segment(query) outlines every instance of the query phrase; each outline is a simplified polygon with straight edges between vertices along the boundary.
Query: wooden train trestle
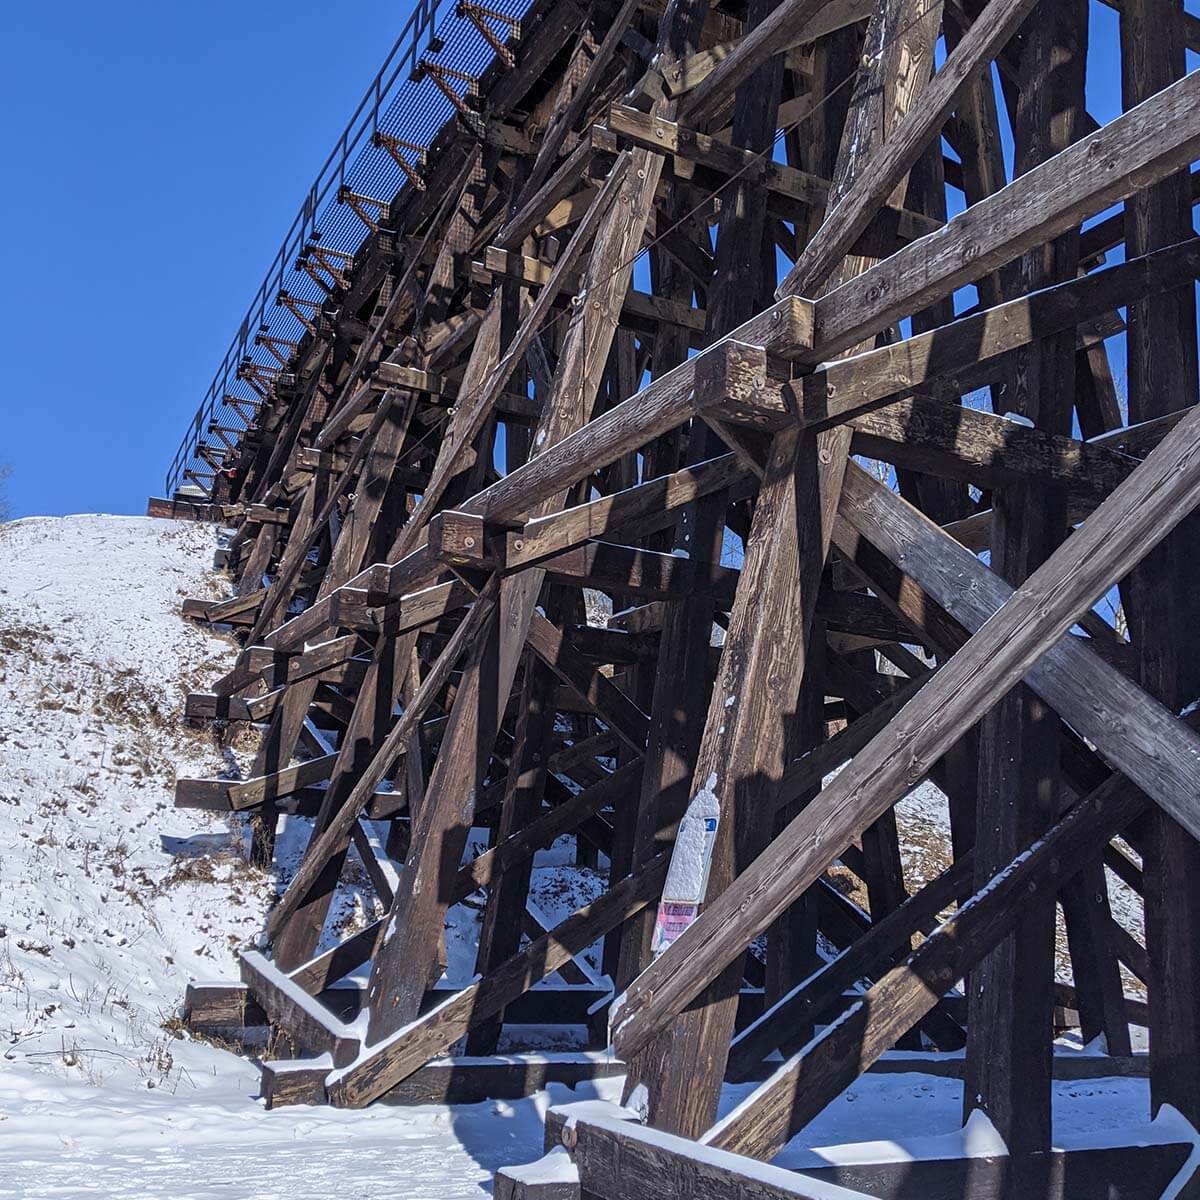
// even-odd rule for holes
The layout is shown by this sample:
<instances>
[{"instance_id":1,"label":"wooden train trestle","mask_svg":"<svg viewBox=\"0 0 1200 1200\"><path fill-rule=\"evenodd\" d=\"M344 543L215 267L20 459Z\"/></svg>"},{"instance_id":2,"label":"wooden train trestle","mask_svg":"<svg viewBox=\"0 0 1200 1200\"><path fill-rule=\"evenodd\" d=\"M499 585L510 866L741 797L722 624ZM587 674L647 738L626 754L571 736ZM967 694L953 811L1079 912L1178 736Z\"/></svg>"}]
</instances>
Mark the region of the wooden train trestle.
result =
<instances>
[{"instance_id":1,"label":"wooden train trestle","mask_svg":"<svg viewBox=\"0 0 1200 1200\"><path fill-rule=\"evenodd\" d=\"M1152 1096L1200 1123L1200 737L1189 707L1200 693L1200 544L1191 511L1200 499L1192 160L1200 156L1200 77L1183 68L1200 26L1175 0L1117 0L1124 114L1099 127L1085 108L1088 0L753 0L710 8L706 0L545 0L497 48L503 49L393 197L353 197L367 238L352 259L305 251L331 297L303 311L306 333L254 377L261 399L205 504L180 494L151 508L233 527L224 556L236 592L186 612L245 632L237 664L206 693L189 696L187 715L265 727L250 779L178 781L177 803L255 814L255 853L270 857L280 813L312 815L312 842L268 920L269 945L242 958L248 998L312 1060L267 1068L273 1096L360 1107L396 1089L462 1038L473 1056L495 1052L506 1010L605 1028L650 1126L765 1160L883 1053L900 1043L965 1049L966 1106L984 1108L1014 1154L1048 1149L1052 1034L1065 1008L1114 1055L1130 1054L1129 1017L1149 1026ZM566 834L608 875L603 894L552 929L531 928L526 903L533 854ZM910 891L893 806L925 778L949 797L953 847L943 874ZM332 950L316 950L351 845L369 868L387 915ZM475 983L436 990L446 909L482 888L487 894ZM1113 922L1106 867L1144 897L1144 942ZM330 1007L331 987L360 967L370 972L349 1016ZM614 1001L575 959L600 938ZM1064 915L1074 984L1055 978L1055 910ZM717 1123L724 1079L765 1080ZM828 881L833 866L859 880L868 902L852 905ZM470 827L490 829L487 853L463 863ZM1121 340L1129 393L1120 397L1109 366ZM1145 983L1148 1006L1124 995L1122 966ZM617 613L604 623L584 611L587 589ZM365 820L392 822L386 848L367 838ZM573 987L530 990L556 971ZM1119 594L1119 623L1096 605Z\"/></svg>"}]
</instances>

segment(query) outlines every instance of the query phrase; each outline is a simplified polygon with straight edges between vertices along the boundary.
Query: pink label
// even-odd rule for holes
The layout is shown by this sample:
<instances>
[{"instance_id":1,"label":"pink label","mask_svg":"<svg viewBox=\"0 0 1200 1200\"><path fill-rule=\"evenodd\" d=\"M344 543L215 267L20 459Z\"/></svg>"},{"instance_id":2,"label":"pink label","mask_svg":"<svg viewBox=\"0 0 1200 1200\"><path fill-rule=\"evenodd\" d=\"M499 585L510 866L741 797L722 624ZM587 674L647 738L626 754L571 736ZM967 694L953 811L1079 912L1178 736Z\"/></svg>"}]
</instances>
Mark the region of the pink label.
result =
<instances>
[{"instance_id":1,"label":"pink label","mask_svg":"<svg viewBox=\"0 0 1200 1200\"><path fill-rule=\"evenodd\" d=\"M698 918L698 904L664 901L659 905L652 943L652 952L656 955L661 953L671 944Z\"/></svg>"}]
</instances>

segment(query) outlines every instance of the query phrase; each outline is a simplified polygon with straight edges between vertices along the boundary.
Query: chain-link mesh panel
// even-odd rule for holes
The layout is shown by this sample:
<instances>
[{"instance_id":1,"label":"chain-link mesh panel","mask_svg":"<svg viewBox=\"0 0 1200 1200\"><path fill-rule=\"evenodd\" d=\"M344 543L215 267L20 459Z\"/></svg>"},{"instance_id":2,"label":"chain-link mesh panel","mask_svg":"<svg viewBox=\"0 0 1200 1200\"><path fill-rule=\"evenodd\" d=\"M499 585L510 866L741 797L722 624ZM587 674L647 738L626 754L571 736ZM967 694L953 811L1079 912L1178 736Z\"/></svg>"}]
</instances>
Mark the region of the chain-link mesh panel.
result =
<instances>
[{"instance_id":1,"label":"chain-link mesh panel","mask_svg":"<svg viewBox=\"0 0 1200 1200\"><path fill-rule=\"evenodd\" d=\"M297 260L313 241L333 252L354 255L365 241L365 225L349 205L338 200L341 189L388 202L410 183L389 149L373 141L376 131L416 146L429 146L456 109L430 77L412 78L423 60L478 78L493 60L493 50L469 17L451 12L449 0L421 0L317 177L243 319L178 450L166 476L166 496L192 486L208 493L215 469L198 454L212 424L241 432L248 422L227 396L255 406L262 398L239 372L245 362L273 370L279 365L272 353L254 341L259 333L297 343L306 334L305 324L287 307L276 302L282 291L295 299L297 310L306 315L326 297L309 273L297 268ZM530 8L533 0L489 0L489 9L519 21ZM448 76L444 80L460 96L467 91L467 82ZM509 30L493 21L499 37L504 40ZM407 161L415 165L417 154L401 149Z\"/></svg>"}]
</instances>

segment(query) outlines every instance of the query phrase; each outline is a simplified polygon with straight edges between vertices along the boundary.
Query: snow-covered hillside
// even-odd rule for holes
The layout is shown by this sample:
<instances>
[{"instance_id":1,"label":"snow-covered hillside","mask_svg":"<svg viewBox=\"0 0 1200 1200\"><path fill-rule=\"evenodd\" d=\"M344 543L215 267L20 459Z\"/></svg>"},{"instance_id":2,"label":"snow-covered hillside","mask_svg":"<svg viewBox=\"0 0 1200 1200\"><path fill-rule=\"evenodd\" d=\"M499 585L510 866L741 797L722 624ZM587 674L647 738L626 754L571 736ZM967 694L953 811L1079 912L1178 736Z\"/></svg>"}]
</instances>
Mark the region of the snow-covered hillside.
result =
<instances>
[{"instance_id":1,"label":"snow-covered hillside","mask_svg":"<svg viewBox=\"0 0 1200 1200\"><path fill-rule=\"evenodd\" d=\"M180 621L177 605L192 590L217 594L201 565L211 560L212 532L202 528L103 516L19 521L0 532L0 835L3 844L0 961L6 1061L47 1078L175 1090L186 1071L163 1024L174 1011L181 979L233 971L233 948L256 931L263 911L264 881L243 865L235 831L209 814L173 810L171 794L177 760L207 772L220 765L215 746L198 734L189 736L178 716L184 688L215 668L231 650L223 640Z\"/></svg>"},{"instance_id":2,"label":"snow-covered hillside","mask_svg":"<svg viewBox=\"0 0 1200 1200\"><path fill-rule=\"evenodd\" d=\"M186 730L180 716L184 695L229 668L234 644L182 621L178 609L184 596L217 596L228 585L209 569L216 535L206 527L145 519L82 516L22 521L0 528L0 1197L243 1197L373 1196L383 1192L409 1200L442 1200L483 1194L496 1167L539 1157L545 1106L595 1093L557 1088L526 1101L453 1107L265 1110L257 1096L259 1071L251 1062L183 1036L175 1016L189 978L236 978L235 949L256 937L276 880L245 865L244 831L221 817L172 807L174 771L206 776L231 765L209 733ZM953 1132L961 1110L959 1083L922 1074L867 1075L825 1111L786 1151L868 1138ZM1059 1129L1119 1130L1146 1119L1147 1089L1143 1079L1106 1079L1055 1085ZM564 891L552 852L540 857L534 894L552 919L584 898ZM448 937L452 974L470 973L475 914L464 911ZM598 1092L615 1099L621 1082L605 1081ZM728 1088L724 1108L745 1093Z\"/></svg>"}]
</instances>

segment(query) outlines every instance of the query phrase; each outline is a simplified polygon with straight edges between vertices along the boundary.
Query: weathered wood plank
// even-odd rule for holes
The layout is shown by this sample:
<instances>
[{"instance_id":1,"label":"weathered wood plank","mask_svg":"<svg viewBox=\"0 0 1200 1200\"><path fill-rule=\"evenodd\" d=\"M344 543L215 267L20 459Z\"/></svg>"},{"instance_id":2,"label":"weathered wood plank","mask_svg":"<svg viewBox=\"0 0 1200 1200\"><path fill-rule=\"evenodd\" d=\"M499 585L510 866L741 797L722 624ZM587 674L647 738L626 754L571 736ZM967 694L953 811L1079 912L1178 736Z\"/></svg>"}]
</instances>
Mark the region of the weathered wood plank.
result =
<instances>
[{"instance_id":1,"label":"weathered wood plank","mask_svg":"<svg viewBox=\"0 0 1200 1200\"><path fill-rule=\"evenodd\" d=\"M1150 815L1143 851L1146 948L1149 960L1148 999L1150 1007L1152 1111L1162 1104L1171 1104L1190 1120L1200 1120L1200 1075L1191 1067L1200 1057L1200 1010L1188 998L1200 990L1200 962L1195 951L1200 934L1200 847L1172 815L1159 811ZM1194 518L1138 565L1124 594L1130 631L1139 660L1137 676L1148 692L1176 711L1190 703L1200 691L1200 625L1197 621L1196 592L1200 531ZM1197 352L1195 288L1186 285L1130 305L1127 344L1129 421L1150 421L1197 403ZM1134 112L1188 70L1183 49L1185 27L1196 27L1181 5L1156 0L1122 0L1120 29L1123 103ZM1124 215L1125 252L1136 256L1192 233L1192 180L1182 171L1127 200ZM1200 1181L1193 1179L1179 1194L1191 1200L1200 1194Z\"/></svg>"},{"instance_id":2,"label":"weathered wood plank","mask_svg":"<svg viewBox=\"0 0 1200 1200\"><path fill-rule=\"evenodd\" d=\"M598 1105L592 1105L585 1115L573 1115L569 1106L561 1111L565 1119L560 1136L577 1168L583 1193L605 1200L676 1200L680 1197L704 1197L708 1200L870 1200L865 1194L807 1180L783 1168L754 1164L751 1170L747 1159L619 1118L622 1110L615 1110L616 1119L597 1113Z\"/></svg>"},{"instance_id":3,"label":"weathered wood plank","mask_svg":"<svg viewBox=\"0 0 1200 1200\"><path fill-rule=\"evenodd\" d=\"M709 354L722 355L731 344L760 347L786 357L805 353L811 345L810 318L812 307L808 302L791 296L742 325L704 354L680 364L622 403L600 415L557 444L549 445L522 467L493 484L461 507L496 523L523 515L554 493L683 423L694 413L692 398L697 369L702 369Z\"/></svg>"},{"instance_id":4,"label":"weathered wood plank","mask_svg":"<svg viewBox=\"0 0 1200 1200\"><path fill-rule=\"evenodd\" d=\"M240 956L239 965L243 980L272 1023L285 1030L298 1044L311 1053L331 1053L334 1063L352 1061L359 1049L358 1036L258 951L247 951Z\"/></svg>"},{"instance_id":5,"label":"weathered wood plank","mask_svg":"<svg viewBox=\"0 0 1200 1200\"><path fill-rule=\"evenodd\" d=\"M785 394L793 398L804 424L821 428L909 389L924 391L938 381L961 393L956 374L980 362L1003 356L1039 338L1062 331L1118 306L1180 286L1200 274L1200 239L1192 239L1088 275L1036 291L912 337L825 364L785 385ZM1094 438L1093 443L1137 454L1139 445L1118 432Z\"/></svg>"}]
</instances>

